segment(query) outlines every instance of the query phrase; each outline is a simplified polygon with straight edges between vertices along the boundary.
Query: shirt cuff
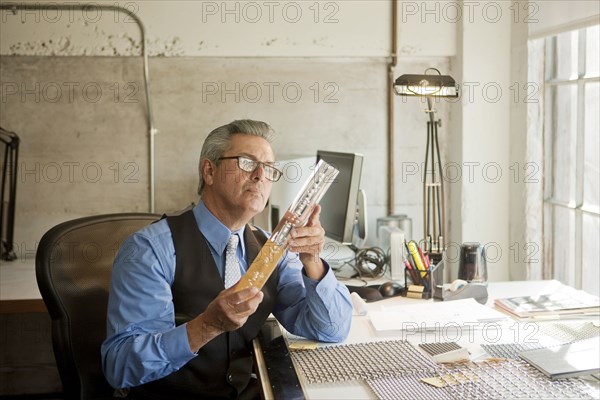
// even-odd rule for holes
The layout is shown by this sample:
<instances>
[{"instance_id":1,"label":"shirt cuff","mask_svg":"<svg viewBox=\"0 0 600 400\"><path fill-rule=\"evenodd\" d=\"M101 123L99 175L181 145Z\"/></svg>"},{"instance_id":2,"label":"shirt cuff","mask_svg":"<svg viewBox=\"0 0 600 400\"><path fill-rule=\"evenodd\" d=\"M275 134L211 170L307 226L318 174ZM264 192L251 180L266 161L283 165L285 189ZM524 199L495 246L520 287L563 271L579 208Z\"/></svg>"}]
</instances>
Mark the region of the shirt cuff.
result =
<instances>
[{"instance_id":1,"label":"shirt cuff","mask_svg":"<svg viewBox=\"0 0 600 400\"><path fill-rule=\"evenodd\" d=\"M309 290L313 290L318 294L320 298L325 299L331 297L335 291L334 289L337 287L338 282L333 271L330 267L328 263L322 260L324 266L326 270L326 274L324 276L320 281L314 280L308 277L305 273L304 269L302 270L303 274L302 274L305 286Z\"/></svg>"},{"instance_id":2,"label":"shirt cuff","mask_svg":"<svg viewBox=\"0 0 600 400\"><path fill-rule=\"evenodd\" d=\"M197 355L190 350L188 338L186 324L182 324L174 329L164 333L162 339L162 344L163 350L174 363L187 362Z\"/></svg>"}]
</instances>

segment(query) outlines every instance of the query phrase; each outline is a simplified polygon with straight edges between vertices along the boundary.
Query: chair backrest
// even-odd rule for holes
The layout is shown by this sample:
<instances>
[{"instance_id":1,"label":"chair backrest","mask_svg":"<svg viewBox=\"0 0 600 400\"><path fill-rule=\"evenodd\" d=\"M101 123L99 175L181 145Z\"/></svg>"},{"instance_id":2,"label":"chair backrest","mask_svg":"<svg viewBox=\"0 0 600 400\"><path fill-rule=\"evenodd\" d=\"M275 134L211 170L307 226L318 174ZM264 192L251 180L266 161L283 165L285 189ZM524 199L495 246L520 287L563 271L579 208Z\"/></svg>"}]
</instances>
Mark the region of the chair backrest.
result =
<instances>
[{"instance_id":1,"label":"chair backrest","mask_svg":"<svg viewBox=\"0 0 600 400\"><path fill-rule=\"evenodd\" d=\"M90 398L111 397L113 391L103 376L101 365L100 346L106 336L106 317L111 270L115 255L124 240L134 232L160 218L158 215L142 213L125 213L93 216L77 219L59 224L48 231L41 239L36 256L36 275L39 288L52 320L52 336L54 353L66 398Z\"/></svg>"}]
</instances>

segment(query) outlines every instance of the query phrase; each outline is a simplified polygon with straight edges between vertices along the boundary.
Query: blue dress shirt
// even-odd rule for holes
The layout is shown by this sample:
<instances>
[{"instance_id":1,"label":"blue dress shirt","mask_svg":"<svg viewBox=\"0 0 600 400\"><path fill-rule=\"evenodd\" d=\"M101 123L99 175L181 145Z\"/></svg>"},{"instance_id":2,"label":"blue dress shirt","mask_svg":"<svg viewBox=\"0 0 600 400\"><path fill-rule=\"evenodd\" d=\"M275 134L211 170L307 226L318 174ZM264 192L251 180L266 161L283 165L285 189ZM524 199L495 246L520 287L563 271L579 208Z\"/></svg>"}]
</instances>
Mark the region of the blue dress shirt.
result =
<instances>
[{"instance_id":1,"label":"blue dress shirt","mask_svg":"<svg viewBox=\"0 0 600 400\"><path fill-rule=\"evenodd\" d=\"M116 256L112 272L107 321L107 338L101 348L104 374L111 385L117 388L133 387L164 377L176 371L197 355L190 350L185 324L176 327L175 323L171 287L174 281L176 262L173 240L167 221L163 219L140 230L125 241ZM338 283L330 268L326 264L327 274L319 281L311 280L302 271L303 267L297 253L286 252L278 265L279 275L277 302L273 313L279 322L291 333L311 339L326 342L341 342L347 337L351 322L352 306L348 291L344 285ZM224 275L226 245L231 234L236 232L243 240L243 228L233 233L217 219L201 202L192 210L199 228L205 237L220 274ZM240 239L238 255L242 275L248 267L245 258L245 243Z\"/></svg>"}]
</instances>

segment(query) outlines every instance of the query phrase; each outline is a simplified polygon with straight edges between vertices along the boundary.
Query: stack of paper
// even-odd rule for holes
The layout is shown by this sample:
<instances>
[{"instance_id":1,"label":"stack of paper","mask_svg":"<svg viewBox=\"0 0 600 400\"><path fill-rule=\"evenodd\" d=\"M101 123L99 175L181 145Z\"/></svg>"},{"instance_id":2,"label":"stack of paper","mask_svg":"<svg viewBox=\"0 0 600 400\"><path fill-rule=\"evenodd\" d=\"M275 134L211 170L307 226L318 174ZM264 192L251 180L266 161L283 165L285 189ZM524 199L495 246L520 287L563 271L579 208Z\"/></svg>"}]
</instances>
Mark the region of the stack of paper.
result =
<instances>
[{"instance_id":1,"label":"stack of paper","mask_svg":"<svg viewBox=\"0 0 600 400\"><path fill-rule=\"evenodd\" d=\"M404 305L377 312L369 311L370 320L376 331L401 330L427 330L451 327L461 328L463 327L472 328L482 324L507 320L507 316L493 309L480 304L473 298L446 302L427 302L415 305Z\"/></svg>"},{"instance_id":2,"label":"stack of paper","mask_svg":"<svg viewBox=\"0 0 600 400\"><path fill-rule=\"evenodd\" d=\"M521 318L549 315L570 314L600 314L600 299L596 296L591 295L585 292L563 285L554 293L535 296L526 296L498 299L495 300L495 305Z\"/></svg>"}]
</instances>

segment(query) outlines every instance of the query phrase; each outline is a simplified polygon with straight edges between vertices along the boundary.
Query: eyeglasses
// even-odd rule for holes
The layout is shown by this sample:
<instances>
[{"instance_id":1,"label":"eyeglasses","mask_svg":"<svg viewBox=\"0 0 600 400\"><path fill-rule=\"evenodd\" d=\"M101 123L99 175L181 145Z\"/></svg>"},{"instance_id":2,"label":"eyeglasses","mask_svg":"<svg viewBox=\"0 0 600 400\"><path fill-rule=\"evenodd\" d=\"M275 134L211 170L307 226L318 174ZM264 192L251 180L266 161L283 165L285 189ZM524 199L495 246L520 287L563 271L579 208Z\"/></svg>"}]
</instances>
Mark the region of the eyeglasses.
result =
<instances>
[{"instance_id":1,"label":"eyeglasses","mask_svg":"<svg viewBox=\"0 0 600 400\"><path fill-rule=\"evenodd\" d=\"M274 182L278 181L281 177L283 173L279 170L268 164L258 161L257 161L245 156L232 156L228 157L222 157L218 160L237 159L237 163L239 168L244 171L251 173L255 171L261 164L264 170L266 179Z\"/></svg>"}]
</instances>

